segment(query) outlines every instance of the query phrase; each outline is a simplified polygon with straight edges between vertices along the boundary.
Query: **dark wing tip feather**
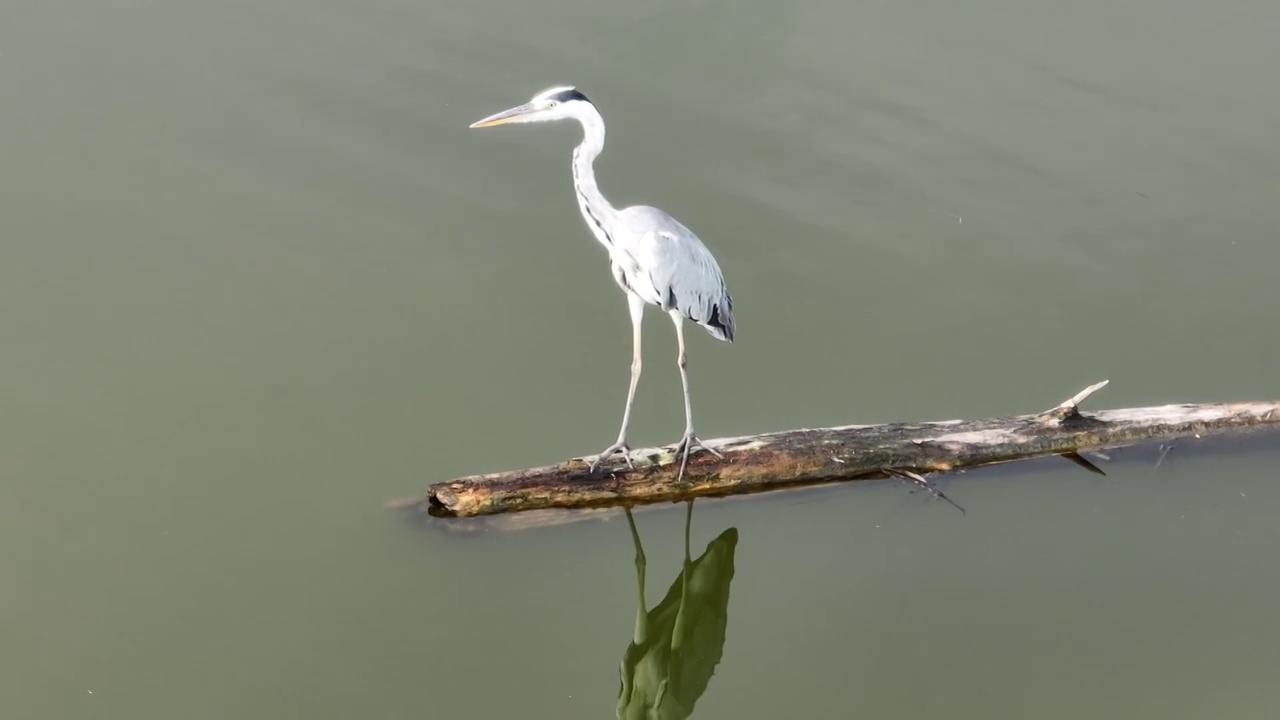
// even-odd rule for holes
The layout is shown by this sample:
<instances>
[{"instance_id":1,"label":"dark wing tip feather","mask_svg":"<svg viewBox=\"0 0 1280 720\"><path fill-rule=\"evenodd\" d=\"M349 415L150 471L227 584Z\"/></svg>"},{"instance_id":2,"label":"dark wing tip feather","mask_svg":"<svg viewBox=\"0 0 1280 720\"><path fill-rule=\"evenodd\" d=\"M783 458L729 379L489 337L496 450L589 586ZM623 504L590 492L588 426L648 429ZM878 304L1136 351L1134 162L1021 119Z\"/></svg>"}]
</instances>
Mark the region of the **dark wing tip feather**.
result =
<instances>
[{"instance_id":1,"label":"dark wing tip feather","mask_svg":"<svg viewBox=\"0 0 1280 720\"><path fill-rule=\"evenodd\" d=\"M731 343L733 342L735 330L735 324L732 313L732 299L727 297L724 301L714 304L711 309L710 317L705 321L704 325L713 336ZM722 306L726 309L722 313Z\"/></svg>"}]
</instances>

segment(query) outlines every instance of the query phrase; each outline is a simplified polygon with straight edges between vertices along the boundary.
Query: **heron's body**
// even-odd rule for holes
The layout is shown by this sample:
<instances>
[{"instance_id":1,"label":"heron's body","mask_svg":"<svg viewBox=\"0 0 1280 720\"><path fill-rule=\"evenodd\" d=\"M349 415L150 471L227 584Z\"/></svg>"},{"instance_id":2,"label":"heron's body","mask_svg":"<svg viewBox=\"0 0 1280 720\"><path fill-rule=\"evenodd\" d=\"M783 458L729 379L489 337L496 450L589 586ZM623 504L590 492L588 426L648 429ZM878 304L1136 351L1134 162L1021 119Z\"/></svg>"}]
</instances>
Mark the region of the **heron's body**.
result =
<instances>
[{"instance_id":1,"label":"heron's body","mask_svg":"<svg viewBox=\"0 0 1280 720\"><path fill-rule=\"evenodd\" d=\"M660 209L641 205L615 209L600 192L595 179L594 162L604 148L604 121L596 108L583 94L571 87L560 87L540 93L530 102L476 122L471 127L484 127L511 122L532 122L561 119L578 119L584 130L584 140L573 152L572 173L577 204L589 229L608 253L614 279L627 296L633 328L633 358L631 378L619 439L599 456L593 466L615 451L622 451L630 466L629 447L626 436L635 390L641 371L641 320L645 304L655 305L668 313L675 323L679 345L679 364L685 396L686 431L678 450L683 452L681 475L693 444L701 445L693 430L682 320L692 320L718 339L732 342L735 330L733 302L714 256L691 230Z\"/></svg>"},{"instance_id":2,"label":"heron's body","mask_svg":"<svg viewBox=\"0 0 1280 720\"><path fill-rule=\"evenodd\" d=\"M721 271L712 255L693 233L663 211L647 206L632 206L620 212L625 226L653 228L639 234L624 232L617 235L617 244L610 251L611 268L615 279L623 290L668 312L674 311L702 326L716 338L731 342L734 334L732 299L726 290Z\"/></svg>"}]
</instances>

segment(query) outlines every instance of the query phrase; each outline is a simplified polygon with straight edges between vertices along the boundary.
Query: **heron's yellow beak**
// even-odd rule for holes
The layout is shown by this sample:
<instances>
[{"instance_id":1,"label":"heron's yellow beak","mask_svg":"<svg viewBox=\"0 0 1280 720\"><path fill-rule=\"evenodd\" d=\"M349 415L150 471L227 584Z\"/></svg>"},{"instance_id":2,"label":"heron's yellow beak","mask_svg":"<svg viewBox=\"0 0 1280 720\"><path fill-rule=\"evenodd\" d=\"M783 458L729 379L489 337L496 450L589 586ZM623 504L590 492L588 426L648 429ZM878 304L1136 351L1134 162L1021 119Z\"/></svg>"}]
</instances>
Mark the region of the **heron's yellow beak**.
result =
<instances>
[{"instance_id":1,"label":"heron's yellow beak","mask_svg":"<svg viewBox=\"0 0 1280 720\"><path fill-rule=\"evenodd\" d=\"M493 127L515 121L536 111L537 109L531 102L526 104L508 109L490 116L471 124L469 128L482 128Z\"/></svg>"}]
</instances>

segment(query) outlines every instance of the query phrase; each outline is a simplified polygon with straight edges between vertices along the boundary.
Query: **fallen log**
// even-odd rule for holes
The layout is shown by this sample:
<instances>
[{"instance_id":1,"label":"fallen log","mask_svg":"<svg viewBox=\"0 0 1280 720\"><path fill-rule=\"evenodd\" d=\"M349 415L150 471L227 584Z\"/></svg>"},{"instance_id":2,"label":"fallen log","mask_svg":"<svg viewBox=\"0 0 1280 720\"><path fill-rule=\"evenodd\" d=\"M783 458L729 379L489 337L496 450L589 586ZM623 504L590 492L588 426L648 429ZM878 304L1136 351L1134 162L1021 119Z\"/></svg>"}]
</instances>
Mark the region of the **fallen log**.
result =
<instances>
[{"instance_id":1,"label":"fallen log","mask_svg":"<svg viewBox=\"0 0 1280 720\"><path fill-rule=\"evenodd\" d=\"M1108 383L1104 381L1041 413L992 419L848 426L787 431L704 441L724 455L723 461L706 452L691 456L684 479L677 480L679 465L672 446L633 450L634 470L619 458L593 476L587 467L593 456L576 458L550 466L465 477L429 485L426 496L392 504L397 507L417 507L437 516L462 517L553 508L600 508L769 491L789 487L894 476L924 481L923 475L1059 454L1090 467L1080 452L1188 437L1203 437L1280 427L1280 401L1171 405L1081 413L1079 404Z\"/></svg>"}]
</instances>

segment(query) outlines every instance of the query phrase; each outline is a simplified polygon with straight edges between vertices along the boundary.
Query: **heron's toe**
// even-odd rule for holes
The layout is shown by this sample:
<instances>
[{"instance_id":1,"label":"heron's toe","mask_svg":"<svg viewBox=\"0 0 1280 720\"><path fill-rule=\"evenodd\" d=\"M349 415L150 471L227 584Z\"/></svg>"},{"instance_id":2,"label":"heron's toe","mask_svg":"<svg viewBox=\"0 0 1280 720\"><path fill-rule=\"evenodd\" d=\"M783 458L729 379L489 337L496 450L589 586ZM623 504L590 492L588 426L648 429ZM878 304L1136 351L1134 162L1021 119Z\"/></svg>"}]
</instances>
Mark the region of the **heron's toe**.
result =
<instances>
[{"instance_id":1,"label":"heron's toe","mask_svg":"<svg viewBox=\"0 0 1280 720\"><path fill-rule=\"evenodd\" d=\"M634 469L634 464L631 455L631 449L628 443L624 441L619 441L610 446L600 453L590 465L589 472L594 473L597 471L601 463L616 453L621 452L624 460L629 469Z\"/></svg>"},{"instance_id":2,"label":"heron's toe","mask_svg":"<svg viewBox=\"0 0 1280 720\"><path fill-rule=\"evenodd\" d=\"M701 439L691 432L687 432L675 446L675 455L687 457L699 448L703 449L721 459L724 459L724 455L717 450L704 444Z\"/></svg>"}]
</instances>

